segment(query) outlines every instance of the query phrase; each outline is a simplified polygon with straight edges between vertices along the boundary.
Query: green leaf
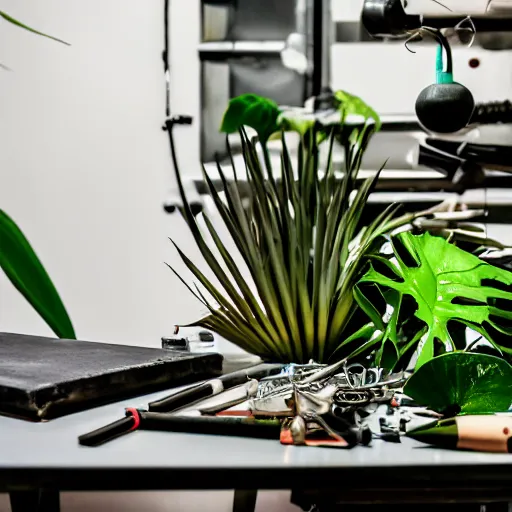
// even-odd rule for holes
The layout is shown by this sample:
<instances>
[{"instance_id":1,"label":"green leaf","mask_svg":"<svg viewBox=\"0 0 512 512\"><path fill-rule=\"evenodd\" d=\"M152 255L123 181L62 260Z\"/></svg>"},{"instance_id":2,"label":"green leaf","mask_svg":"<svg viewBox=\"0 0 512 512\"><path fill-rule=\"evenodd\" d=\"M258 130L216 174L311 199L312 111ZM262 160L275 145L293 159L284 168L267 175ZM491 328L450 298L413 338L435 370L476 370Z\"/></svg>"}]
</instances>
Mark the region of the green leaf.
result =
<instances>
[{"instance_id":1,"label":"green leaf","mask_svg":"<svg viewBox=\"0 0 512 512\"><path fill-rule=\"evenodd\" d=\"M316 121L314 115L309 115L302 112L286 111L281 113L278 119L278 124L281 130L286 131L292 131L296 132L303 137L314 128Z\"/></svg>"},{"instance_id":2,"label":"green leaf","mask_svg":"<svg viewBox=\"0 0 512 512\"><path fill-rule=\"evenodd\" d=\"M75 339L75 333L69 317L56 289L28 241L13 220L4 212L0 209L0 266L4 271L11 282L21 293L59 338Z\"/></svg>"},{"instance_id":3,"label":"green leaf","mask_svg":"<svg viewBox=\"0 0 512 512\"><path fill-rule=\"evenodd\" d=\"M414 331L409 321L398 323L399 317L383 318L366 296L358 295L362 306L374 320L370 323L354 298L354 287L367 270L369 257L378 255L382 237L417 220L422 214L411 213L397 217L398 206L392 205L366 225L362 225L363 211L379 175L359 185L357 178L363 155L372 135L381 126L377 114L359 98L339 90L337 96L339 115L335 109L328 116L280 110L274 102L251 94L238 97L231 101L223 119L221 130L228 133L239 131L247 182L229 181L219 164L218 170L223 190L218 190L206 172L204 178L216 209L250 273L254 287L244 282L244 275L210 222L205 219L212 241L203 239L186 198L179 172L177 178L186 221L204 261L220 283L217 289L184 254L180 254L190 273L204 290L220 304L219 311L210 306L210 315L197 321L195 325L211 328L233 343L275 360L305 362L311 359L323 362L346 356L365 357L372 353L375 360L389 367L415 347L426 331ZM281 175L276 177L266 143L270 135L277 133L282 138ZM335 140L341 140L346 166L341 183L337 182L332 157ZM283 133L294 129L300 136L296 162L292 164ZM320 143L328 136L330 142L326 167L319 170ZM383 300L407 304L397 291L380 291ZM247 125L258 131L259 141L249 138L244 129ZM347 115L360 115L365 122L345 123ZM208 305L208 300L197 287L197 293L189 286L194 295ZM435 212L428 211L422 215L432 218ZM228 154L234 167L228 143Z\"/></svg>"},{"instance_id":4,"label":"green leaf","mask_svg":"<svg viewBox=\"0 0 512 512\"><path fill-rule=\"evenodd\" d=\"M257 133L261 142L265 143L273 133L279 130L277 121L280 114L280 110L276 103L269 99L253 94L244 94L230 100L228 107L224 114L221 126L220 131L226 133L235 133L245 126L253 128Z\"/></svg>"},{"instance_id":5,"label":"green leaf","mask_svg":"<svg viewBox=\"0 0 512 512\"><path fill-rule=\"evenodd\" d=\"M62 40L52 36L39 31L26 25L18 20L7 14L6 12L0 11L0 17L1 17L10 23L16 26L33 33L53 40L69 46L70 44Z\"/></svg>"},{"instance_id":6,"label":"green leaf","mask_svg":"<svg viewBox=\"0 0 512 512\"><path fill-rule=\"evenodd\" d=\"M348 115L355 115L362 116L365 123L371 118L375 123L375 129L378 131L381 127L381 123L379 115L367 104L359 97L351 94L345 91L339 90L334 93L335 98L339 103L339 109L342 115L342 124Z\"/></svg>"},{"instance_id":7,"label":"green leaf","mask_svg":"<svg viewBox=\"0 0 512 512\"><path fill-rule=\"evenodd\" d=\"M501 412L506 412L512 404L512 366L502 359L493 356L460 352L456 352L437 357L425 364L409 378L403 392L420 404L426 406L432 410L452 416L460 413L465 414L479 414Z\"/></svg>"},{"instance_id":8,"label":"green leaf","mask_svg":"<svg viewBox=\"0 0 512 512\"><path fill-rule=\"evenodd\" d=\"M490 265L439 237L435 237L427 233L417 236L405 231L391 240L396 263L385 269L383 264L378 270L373 262L370 269L357 284L358 292L354 298L361 304L374 322L378 322L377 314L367 307L368 299L362 302L359 296L364 295L363 283L374 283L381 287L384 295L388 298L388 306L394 308L389 323L396 322L402 313L402 318L412 317L413 310L402 311L404 304L403 298L410 295L418 306L413 316L419 320L416 333L426 325L428 330L422 340L417 362L417 368L433 358L438 347L447 352L458 349L449 329L449 322L454 321L461 323L479 332L501 352L508 355L512 354L512 273ZM401 341L391 332L387 334L396 344ZM394 294L386 294L386 290L395 290Z\"/></svg>"}]
</instances>

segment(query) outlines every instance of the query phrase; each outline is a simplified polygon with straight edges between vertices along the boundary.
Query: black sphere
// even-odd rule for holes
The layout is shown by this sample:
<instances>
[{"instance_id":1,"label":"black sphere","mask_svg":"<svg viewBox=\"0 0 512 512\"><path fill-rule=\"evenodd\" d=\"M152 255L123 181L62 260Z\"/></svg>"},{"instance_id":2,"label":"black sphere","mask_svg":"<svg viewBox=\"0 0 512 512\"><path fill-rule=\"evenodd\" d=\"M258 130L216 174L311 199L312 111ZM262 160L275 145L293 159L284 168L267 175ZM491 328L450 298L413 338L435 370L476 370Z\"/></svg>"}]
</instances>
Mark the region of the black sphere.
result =
<instances>
[{"instance_id":1,"label":"black sphere","mask_svg":"<svg viewBox=\"0 0 512 512\"><path fill-rule=\"evenodd\" d=\"M463 85L456 83L449 83L447 84L434 84L427 87L421 92L416 101L416 113L419 120L426 129L433 132L442 133L453 133L458 131L467 126L471 119L475 105L473 97L470 91Z\"/></svg>"}]
</instances>

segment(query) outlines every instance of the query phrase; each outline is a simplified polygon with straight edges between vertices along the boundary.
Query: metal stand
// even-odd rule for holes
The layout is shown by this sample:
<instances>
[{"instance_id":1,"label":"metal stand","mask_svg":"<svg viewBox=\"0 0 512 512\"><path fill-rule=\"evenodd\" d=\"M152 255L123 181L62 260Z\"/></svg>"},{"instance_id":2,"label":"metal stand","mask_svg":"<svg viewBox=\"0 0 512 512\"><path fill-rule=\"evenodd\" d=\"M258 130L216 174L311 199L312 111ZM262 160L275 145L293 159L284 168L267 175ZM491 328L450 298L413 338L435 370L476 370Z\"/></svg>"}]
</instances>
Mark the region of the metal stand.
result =
<instances>
[{"instance_id":1,"label":"metal stand","mask_svg":"<svg viewBox=\"0 0 512 512\"><path fill-rule=\"evenodd\" d=\"M11 512L60 512L60 497L58 491L40 490L32 490L28 491L21 491L9 492L10 496Z\"/></svg>"},{"instance_id":2,"label":"metal stand","mask_svg":"<svg viewBox=\"0 0 512 512\"><path fill-rule=\"evenodd\" d=\"M255 511L257 495L258 490L235 490L234 493L233 512L253 512Z\"/></svg>"}]
</instances>

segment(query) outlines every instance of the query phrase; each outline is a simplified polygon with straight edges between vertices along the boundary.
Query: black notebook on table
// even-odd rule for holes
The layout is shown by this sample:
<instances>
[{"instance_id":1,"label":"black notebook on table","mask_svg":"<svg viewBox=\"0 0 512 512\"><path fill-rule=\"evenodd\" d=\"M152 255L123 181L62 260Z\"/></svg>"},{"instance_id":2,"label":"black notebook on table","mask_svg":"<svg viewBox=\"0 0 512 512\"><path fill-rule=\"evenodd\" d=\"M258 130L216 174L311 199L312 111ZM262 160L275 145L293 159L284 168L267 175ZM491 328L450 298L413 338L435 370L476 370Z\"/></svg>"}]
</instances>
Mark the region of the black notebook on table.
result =
<instances>
[{"instance_id":1,"label":"black notebook on table","mask_svg":"<svg viewBox=\"0 0 512 512\"><path fill-rule=\"evenodd\" d=\"M218 354L201 354L177 353L166 350L113 344L60 339L9 333L0 333L0 413L36 421L54 418L103 404L219 375L222 373L222 356Z\"/></svg>"}]
</instances>

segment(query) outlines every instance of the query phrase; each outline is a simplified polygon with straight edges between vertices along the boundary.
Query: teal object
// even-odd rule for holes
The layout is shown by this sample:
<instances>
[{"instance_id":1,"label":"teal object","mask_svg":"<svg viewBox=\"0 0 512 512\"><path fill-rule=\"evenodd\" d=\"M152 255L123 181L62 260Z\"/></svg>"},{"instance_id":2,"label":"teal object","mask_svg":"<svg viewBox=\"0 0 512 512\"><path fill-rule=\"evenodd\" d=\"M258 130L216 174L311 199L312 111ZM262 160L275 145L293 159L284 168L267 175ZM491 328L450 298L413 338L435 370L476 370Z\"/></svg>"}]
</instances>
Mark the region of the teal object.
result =
<instances>
[{"instance_id":1,"label":"teal object","mask_svg":"<svg viewBox=\"0 0 512 512\"><path fill-rule=\"evenodd\" d=\"M437 48L436 61L436 84L450 84L454 83L453 73L444 71L443 51L443 47L439 44Z\"/></svg>"}]
</instances>

